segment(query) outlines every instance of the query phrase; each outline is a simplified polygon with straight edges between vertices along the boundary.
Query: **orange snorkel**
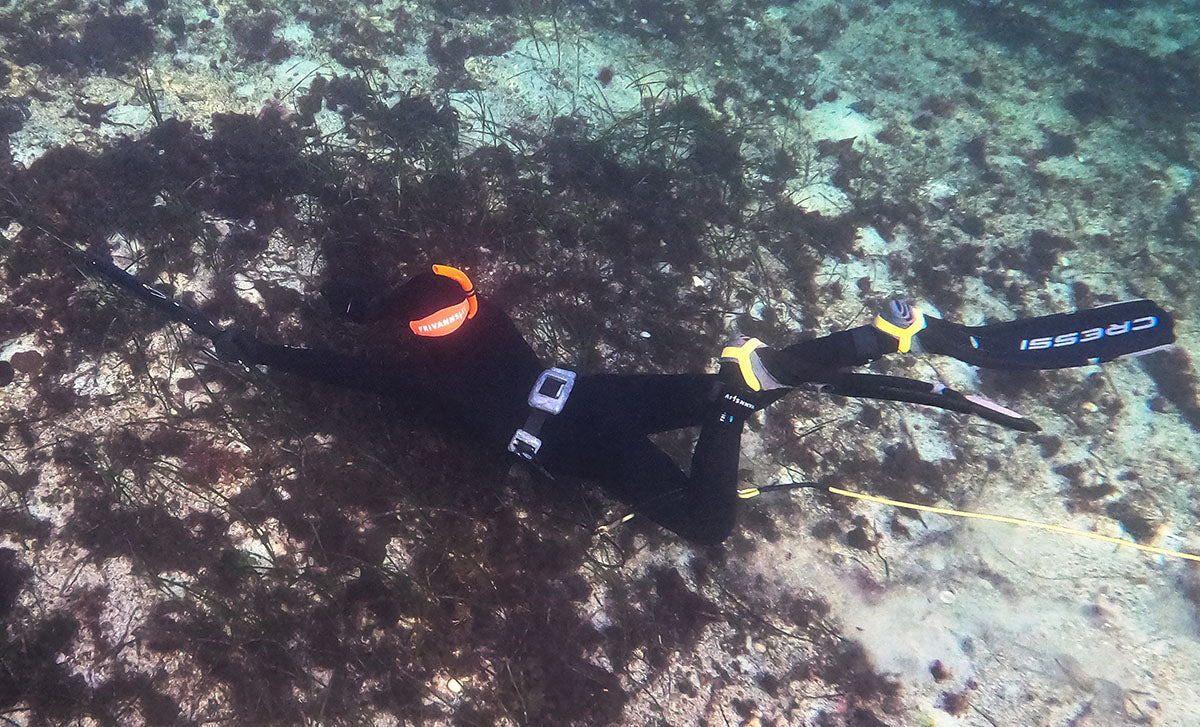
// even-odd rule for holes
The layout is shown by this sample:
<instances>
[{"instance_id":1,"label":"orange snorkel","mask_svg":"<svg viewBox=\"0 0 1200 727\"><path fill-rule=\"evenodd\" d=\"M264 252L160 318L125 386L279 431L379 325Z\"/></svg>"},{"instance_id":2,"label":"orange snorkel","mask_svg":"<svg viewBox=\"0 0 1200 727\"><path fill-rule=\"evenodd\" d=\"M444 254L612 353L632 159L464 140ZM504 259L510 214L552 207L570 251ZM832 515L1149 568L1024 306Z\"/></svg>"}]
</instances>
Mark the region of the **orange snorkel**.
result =
<instances>
[{"instance_id":1,"label":"orange snorkel","mask_svg":"<svg viewBox=\"0 0 1200 727\"><path fill-rule=\"evenodd\" d=\"M466 299L458 303L443 308L425 317L410 322L410 328L414 334L426 337L441 337L456 331L464 321L475 316L478 306L476 295L471 281L464 272L454 267L439 265L433 265L432 269L435 274L450 278L459 284L466 295Z\"/></svg>"}]
</instances>

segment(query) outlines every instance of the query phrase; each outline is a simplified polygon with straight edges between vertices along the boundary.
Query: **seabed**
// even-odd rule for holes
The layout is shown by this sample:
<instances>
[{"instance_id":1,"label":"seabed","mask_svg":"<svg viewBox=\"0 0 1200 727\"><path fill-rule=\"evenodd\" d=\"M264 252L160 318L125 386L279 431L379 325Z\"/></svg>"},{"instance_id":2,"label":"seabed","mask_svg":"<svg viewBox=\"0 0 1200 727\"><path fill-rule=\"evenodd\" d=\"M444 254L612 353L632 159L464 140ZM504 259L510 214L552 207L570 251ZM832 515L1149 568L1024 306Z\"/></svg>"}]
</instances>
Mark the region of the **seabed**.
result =
<instances>
[{"instance_id":1,"label":"seabed","mask_svg":"<svg viewBox=\"0 0 1200 727\"><path fill-rule=\"evenodd\" d=\"M1200 410L1195 364L1200 236L1194 212L1200 135L1200 23L1191 0L797 2L793 4L496 0L481 2L62 2L0 6L0 361L0 554L0 720L8 724L745 725L1193 725L1200 710L1200 571L1194 563L1006 524L962 520L805 493L764 495L744 503L738 532L721 548L697 549L638 519L599 533L625 510L595 490L546 481L403 419L403 406L216 362L206 343L80 275L62 244L96 249L228 323L289 344L363 345L319 304L318 287L330 280L392 285L431 261L459 265L516 320L547 361L588 371L702 371L735 328L776 344L866 322L895 295L967 324L1064 311L1137 297L1152 297L1176 316L1176 349L1087 369L1040 373L984 372L935 356L880 362L873 370L934 380L995 399L1038 421L1043 432L1023 435L947 413L797 393L752 423L743 441L745 486L809 479L893 498L1056 524L1198 554Z\"/></svg>"}]
</instances>

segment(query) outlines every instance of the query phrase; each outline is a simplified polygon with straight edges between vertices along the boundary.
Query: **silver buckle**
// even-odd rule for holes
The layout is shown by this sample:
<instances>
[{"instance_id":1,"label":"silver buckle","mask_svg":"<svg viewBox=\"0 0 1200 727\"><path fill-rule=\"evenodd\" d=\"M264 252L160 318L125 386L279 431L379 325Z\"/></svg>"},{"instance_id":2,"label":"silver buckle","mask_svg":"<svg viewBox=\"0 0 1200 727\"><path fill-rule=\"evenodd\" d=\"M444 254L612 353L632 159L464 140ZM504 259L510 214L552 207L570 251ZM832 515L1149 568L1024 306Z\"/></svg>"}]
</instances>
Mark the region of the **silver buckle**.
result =
<instances>
[{"instance_id":1,"label":"silver buckle","mask_svg":"<svg viewBox=\"0 0 1200 727\"><path fill-rule=\"evenodd\" d=\"M513 436L508 445L508 451L512 452L531 461L540 449L542 443L541 439L531 434L523 429L518 429Z\"/></svg>"}]
</instances>

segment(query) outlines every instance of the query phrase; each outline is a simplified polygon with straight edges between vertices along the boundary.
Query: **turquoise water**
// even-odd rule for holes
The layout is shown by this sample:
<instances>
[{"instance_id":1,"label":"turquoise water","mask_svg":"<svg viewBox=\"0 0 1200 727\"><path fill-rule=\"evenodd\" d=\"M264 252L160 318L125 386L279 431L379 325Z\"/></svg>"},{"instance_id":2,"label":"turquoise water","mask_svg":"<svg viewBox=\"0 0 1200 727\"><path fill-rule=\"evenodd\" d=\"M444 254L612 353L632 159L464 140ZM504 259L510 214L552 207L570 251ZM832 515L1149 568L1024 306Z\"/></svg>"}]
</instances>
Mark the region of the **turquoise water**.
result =
<instances>
[{"instance_id":1,"label":"turquoise water","mask_svg":"<svg viewBox=\"0 0 1200 727\"><path fill-rule=\"evenodd\" d=\"M743 440L740 481L748 487L802 479L920 504L1017 518L1197 554L1195 490L1200 453L1196 368L1198 28L1193 3L1108 0L797 3L570 2L150 3L12 3L0 8L0 232L0 620L0 718L21 724L1127 725L1194 725L1200 576L1192 562L1014 523L984 522L799 491L746 500L735 535L720 548L696 548L638 518L600 531L626 511L596 489L546 479L404 419L405 406L216 361L210 343L79 273L71 249L97 250L224 325L237 324L271 341L361 349L367 342L319 305L321 285L348 280L391 286L432 261L465 268L483 295L507 310L544 359L585 372L678 372L710 369L728 334L739 330L775 345L869 322L895 296L971 326L1151 297L1176 317L1177 348L1148 357L1056 372L981 372L942 356L893 356L871 368L986 396L1033 418L1043 430L1031 435L922 407L797 393L751 421ZM662 442L686 460L690 438Z\"/></svg>"}]
</instances>

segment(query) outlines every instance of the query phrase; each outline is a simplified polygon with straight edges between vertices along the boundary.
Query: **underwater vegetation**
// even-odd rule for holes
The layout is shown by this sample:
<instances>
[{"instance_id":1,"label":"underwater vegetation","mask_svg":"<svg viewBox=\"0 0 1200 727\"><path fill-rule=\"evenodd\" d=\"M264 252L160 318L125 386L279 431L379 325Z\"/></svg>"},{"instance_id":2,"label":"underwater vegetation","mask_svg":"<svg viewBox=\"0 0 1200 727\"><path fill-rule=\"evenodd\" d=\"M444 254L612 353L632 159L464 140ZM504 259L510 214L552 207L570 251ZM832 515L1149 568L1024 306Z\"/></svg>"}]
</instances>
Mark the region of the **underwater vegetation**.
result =
<instances>
[{"instance_id":1,"label":"underwater vegetation","mask_svg":"<svg viewBox=\"0 0 1200 727\"><path fill-rule=\"evenodd\" d=\"M76 547L90 568L121 561L158 593L123 636L100 626L104 611L124 598L101 585L71 590L64 607L42 614L18 598L30 575L4 550L1 598L6 623L0 709L20 708L34 722L82 718L168 723L351 720L373 712L418 721L445 716L457 724L605 724L617 721L628 696L620 678L647 679L666 670L711 624L724 623L730 640L786 635L812 645L789 674L761 674L764 686L810 679L844 699L855 724L869 724L897 693L897 685L874 672L862 648L838 635L820 598L798 595L793 606L763 601L757 584L723 554L695 555L690 573L662 566L636 576L618 569L637 534L661 543L655 531L626 527L606 546L612 560L597 561L591 530L608 506L591 493L506 476L507 466L424 432L395 404L242 371L206 359L198 344L80 276L67 262L60 240L107 252L115 240L137 241L125 251L145 279L209 279L200 307L215 319L234 319L268 337L363 346L311 296L267 280L254 282L261 308L238 296L237 281L272 244L317 248L326 285L384 286L416 265L449 258L480 272L491 296L546 333L540 345L584 368L678 370L704 366L719 334L721 292L694 289L695 273L751 268L758 245L814 256L851 239L850 223L803 212L783 198L755 210L736 131L684 94L604 130L564 117L543 137L464 151L455 113L420 94L384 104L367 76L314 79L291 114L270 105L256 116L217 114L208 129L175 117L93 153L76 147L53 148L26 169L8 165L0 174L0 226L16 231L2 252L8 303L0 312L0 328L31 334L46 354L14 355L11 367L32 394L22 410L5 413L4 437L25 444L3 462L5 529L36 548ZM363 146L334 146L311 134L312 114L323 107L341 113ZM30 498L47 476L72 513L62 528L51 528ZM97 370L100 360L115 361L114 389L82 394L71 372ZM86 426L88 411L145 411L108 430ZM141 342L165 333L175 343L164 373ZM85 652L104 678L86 683L62 656ZM615 607L597 622L581 609L597 587ZM440 701L430 684L455 682L455 703ZM141 668L128 664L130 648L139 649Z\"/></svg>"},{"instance_id":2,"label":"underwater vegetation","mask_svg":"<svg viewBox=\"0 0 1200 727\"><path fill-rule=\"evenodd\" d=\"M871 278L817 274L821 264L864 259L860 227L912 238L923 254L880 257L893 280L951 317L969 305L974 277L1018 309L1039 303L1063 256L1111 246L1106 236L1034 223L1012 233L982 205L938 206L924 198L924 178L894 161L948 150L964 180L961 199L984 198L1018 179L994 130L983 128L959 144L948 130L996 79L985 66L949 73L963 94L932 88L870 139L817 139L810 148L764 143L745 114L791 98L795 114L839 101L839 91L815 81L816 56L879 3L832 3L747 50L748 29L728 18L761 16L769 2L733 0L706 14L683 2L498 1L430 4L447 21L421 40L404 8L367 24L344 3L304 9L298 16L349 72L320 71L255 112L184 118L159 105L144 66L156 52L188 48L223 26L232 39L213 69L279 62L294 53L281 14L264 3L194 13L154 0L142 12L117 2L70 23L71 2L0 21L7 61L63 80L100 72L125 78L155 119L153 128L94 143L53 147L27 166L14 162L8 139L30 121L35 93L0 97L0 332L23 343L0 367L0 387L19 392L0 414L0 529L23 549L0 549L0 717L47 725L89 718L102 723L361 723L376 717L460 725L618 724L627 705L665 679L675 699L701 705L746 686L797 709L821 699L821 727L896 724L905 690L873 663L820 593L784 590L749 565L761 542L780 543L791 527L870 559L887 540L910 541L925 526L905 513L874 524L843 501L817 500L818 513L787 500L747 508L728 549L690 552L672 563L627 567L648 550L672 551L677 542L637 520L606 535L592 531L621 513L596 492L523 472L426 431L397 404L213 362L198 342L80 275L63 254L63 242L107 253L221 321L236 321L266 339L371 350L323 301L322 289L387 287L428 263L454 261L519 322L546 358L591 371L685 371L707 366L728 322L767 341L788 341L800 321L835 326L823 304L850 289L867 310L891 295ZM471 60L503 52L531 33L548 48L562 11L607 30L675 44L682 61L746 68L702 91L671 81L645 95L642 109L603 120L564 113L543 127L493 126L453 108L443 90L472 90ZM1083 71L1062 104L1077 124L1048 127L1020 153L1031 163L1072 158L1101 119L1123 118L1171 155L1181 154L1171 139L1195 110L1196 72L1186 54L1153 57L1114 47L1093 65L1073 55L1060 33L1003 3L945 3L989 43L1045 51ZM873 451L856 447L837 452L835 483L928 505L953 499L956 478L1004 467L999 458L926 460L906 437ZM892 410L796 396L751 425L777 460L814 473L825 465L812 437L888 430ZM1103 378L1052 373L980 376L984 394L1061 411L1082 434L1099 432L1124 406ZM1104 513L1140 539L1159 527L1134 471L1097 483L1086 465L1057 464L1068 511ZM1200 427L1195 374L1185 353L1144 360L1157 389L1150 405ZM401 44L436 66L438 89L407 89L382 74L378 57ZM849 203L838 215L808 211L790 191L819 165ZM790 663L748 667L708 656L706 639L734 653L749 643L786 642ZM936 661L929 670L945 712L969 714L974 690ZM1191 202L1180 194L1162 228L1175 249L1196 245ZM56 558L75 564L45 603L35 569ZM712 723L756 720L761 705L741 696ZM101 128L110 99L77 99L73 114ZM1015 445L1055 456L1062 437L1019 435ZM970 425L947 413L934 420L950 441L965 440ZM1081 307L1116 299L1076 281L1070 291ZM627 84L618 65L589 71L602 86ZM110 588L106 572L131 572L142 591ZM884 588L872 572L854 569L856 587L868 595ZM344 132L324 135L316 117L338 116ZM1154 268L1160 259L1140 254L1116 265ZM806 437L792 427L798 420L826 422ZM1152 85L1169 91L1143 115ZM1056 182L1028 172L1048 197ZM673 715L652 695L662 725ZM1196 578L1181 584L1195 602ZM0 90L13 71L0 63Z\"/></svg>"}]
</instances>

